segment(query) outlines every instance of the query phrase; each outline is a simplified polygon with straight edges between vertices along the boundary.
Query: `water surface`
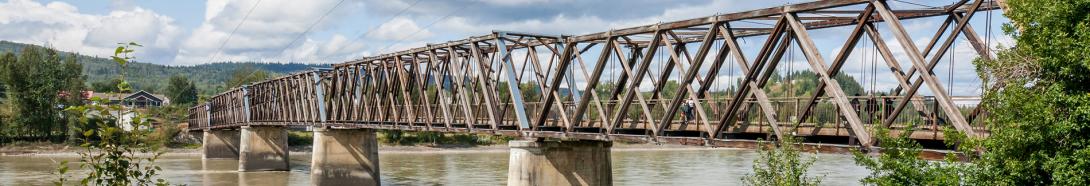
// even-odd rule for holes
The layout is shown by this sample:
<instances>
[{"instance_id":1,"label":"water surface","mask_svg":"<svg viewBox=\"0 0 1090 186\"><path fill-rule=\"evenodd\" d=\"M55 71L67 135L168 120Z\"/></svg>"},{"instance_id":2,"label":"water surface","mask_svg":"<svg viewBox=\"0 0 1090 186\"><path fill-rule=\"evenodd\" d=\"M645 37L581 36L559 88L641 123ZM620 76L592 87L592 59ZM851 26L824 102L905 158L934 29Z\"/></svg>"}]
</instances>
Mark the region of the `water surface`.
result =
<instances>
[{"instance_id":1,"label":"water surface","mask_svg":"<svg viewBox=\"0 0 1090 186\"><path fill-rule=\"evenodd\" d=\"M615 150L612 155L614 185L739 185L741 177L751 172L752 161L757 155L754 151L742 149L682 149L660 150ZM383 185L506 185L508 155L506 151L487 151L483 152L401 153L380 153L381 178ZM281 172L237 172L237 160L202 160L198 154L169 155L160 159L159 164L164 170L161 177L174 184L201 185L309 185L309 154L291 153L291 171ZM58 162L64 160L77 161L76 157L42 156L0 156L0 185L49 185L57 176L53 174ZM858 180L870 172L854 164L851 155L837 154L817 154L815 163L809 173L816 175L825 175L823 185L858 185Z\"/></svg>"}]
</instances>

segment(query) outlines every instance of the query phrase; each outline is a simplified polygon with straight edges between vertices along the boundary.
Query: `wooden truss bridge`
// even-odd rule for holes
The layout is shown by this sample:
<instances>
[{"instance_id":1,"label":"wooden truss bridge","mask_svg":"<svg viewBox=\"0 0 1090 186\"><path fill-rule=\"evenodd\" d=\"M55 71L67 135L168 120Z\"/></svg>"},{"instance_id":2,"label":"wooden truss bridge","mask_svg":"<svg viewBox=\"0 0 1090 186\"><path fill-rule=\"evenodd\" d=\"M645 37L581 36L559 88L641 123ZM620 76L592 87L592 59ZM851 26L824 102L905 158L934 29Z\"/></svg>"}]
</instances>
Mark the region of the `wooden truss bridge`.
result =
<instances>
[{"instance_id":1,"label":"wooden truss bridge","mask_svg":"<svg viewBox=\"0 0 1090 186\"><path fill-rule=\"evenodd\" d=\"M876 143L873 131L878 128L890 128L895 135L910 135L913 139L942 141L942 128L949 127L972 136L986 136L988 132L979 118L985 114L977 104L979 96L954 97L935 72L959 37L964 38L981 58L992 58L984 40L969 23L978 13L1000 9L1000 3L985 0L963 1L938 7L905 6L891 7L890 2L867 0L825 0L632 27L582 35L551 35L504 31L353 60L238 87L209 98L207 102L190 108L189 130L217 130L253 126L271 126L319 128L357 128L491 134L512 136L524 139L537 138L601 141L619 140L721 146L733 140L769 139L785 135L801 136L812 142L833 143L871 147ZM849 95L838 76L851 75L841 72L850 57L869 50L882 70L855 79L878 75L896 79L897 87L886 95ZM813 89L782 93L781 89L803 80L779 77L791 64L797 50L808 69L817 84ZM901 21L929 17L946 18L930 38L913 38ZM815 41L814 30L837 30L837 36L822 35ZM841 47L830 56L822 53L819 46ZM929 40L925 46L918 46L915 39ZM761 44L747 48L741 41ZM931 95L921 96L922 88Z\"/></svg>"}]
</instances>

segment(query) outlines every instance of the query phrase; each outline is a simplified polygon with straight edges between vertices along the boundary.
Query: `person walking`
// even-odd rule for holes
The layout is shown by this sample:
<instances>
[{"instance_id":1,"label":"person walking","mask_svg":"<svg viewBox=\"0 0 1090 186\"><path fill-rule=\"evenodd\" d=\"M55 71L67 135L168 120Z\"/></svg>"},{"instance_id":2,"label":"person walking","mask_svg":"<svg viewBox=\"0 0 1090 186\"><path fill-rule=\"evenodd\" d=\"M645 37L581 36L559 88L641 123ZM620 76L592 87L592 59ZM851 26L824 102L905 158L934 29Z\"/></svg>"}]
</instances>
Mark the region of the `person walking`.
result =
<instances>
[{"instance_id":1,"label":"person walking","mask_svg":"<svg viewBox=\"0 0 1090 186\"><path fill-rule=\"evenodd\" d=\"M694 119L693 110L695 106L695 102L691 100L689 100L684 104L682 105L681 109L684 116L685 122L686 124Z\"/></svg>"}]
</instances>

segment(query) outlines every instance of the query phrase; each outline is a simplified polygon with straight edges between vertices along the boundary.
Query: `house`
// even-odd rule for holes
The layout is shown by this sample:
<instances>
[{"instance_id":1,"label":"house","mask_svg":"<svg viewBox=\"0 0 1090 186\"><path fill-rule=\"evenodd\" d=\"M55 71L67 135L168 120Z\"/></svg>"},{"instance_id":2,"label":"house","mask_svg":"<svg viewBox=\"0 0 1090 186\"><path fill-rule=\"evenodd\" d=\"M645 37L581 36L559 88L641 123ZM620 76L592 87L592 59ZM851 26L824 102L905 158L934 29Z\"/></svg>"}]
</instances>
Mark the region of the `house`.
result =
<instances>
[{"instance_id":1,"label":"house","mask_svg":"<svg viewBox=\"0 0 1090 186\"><path fill-rule=\"evenodd\" d=\"M153 94L142 90L132 93L97 93L91 92L91 96L109 100L108 104L119 104L126 107L133 108L148 108L164 106L170 104L170 100L165 95L157 94Z\"/></svg>"},{"instance_id":2,"label":"house","mask_svg":"<svg viewBox=\"0 0 1090 186\"><path fill-rule=\"evenodd\" d=\"M138 91L127 96L122 99L122 105L127 106L133 108L138 108L159 107L169 103L169 99L162 95L157 95L149 93L145 91Z\"/></svg>"},{"instance_id":3,"label":"house","mask_svg":"<svg viewBox=\"0 0 1090 186\"><path fill-rule=\"evenodd\" d=\"M139 91L132 93L96 93L92 91L84 91L81 96L86 100L88 104L98 104L89 102L93 96L105 100L109 100L104 104L111 105L120 105L129 109L125 109L115 112L111 111L109 114L117 118L120 129L127 131L133 131L135 128L132 124L134 120L139 119L143 121L147 121L147 118L136 117L139 109L152 108L168 105L171 101L166 96L158 94L154 94L144 91ZM145 125L139 129L146 129Z\"/></svg>"}]
</instances>

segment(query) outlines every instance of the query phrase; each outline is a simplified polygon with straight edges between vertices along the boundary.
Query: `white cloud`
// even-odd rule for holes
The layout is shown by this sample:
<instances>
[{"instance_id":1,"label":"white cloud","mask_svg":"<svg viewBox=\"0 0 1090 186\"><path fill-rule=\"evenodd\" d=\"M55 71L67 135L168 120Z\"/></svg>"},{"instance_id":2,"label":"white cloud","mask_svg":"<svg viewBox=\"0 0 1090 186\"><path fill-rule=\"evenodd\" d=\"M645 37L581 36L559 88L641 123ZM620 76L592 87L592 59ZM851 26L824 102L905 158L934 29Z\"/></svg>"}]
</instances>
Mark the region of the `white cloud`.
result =
<instances>
[{"instance_id":1,"label":"white cloud","mask_svg":"<svg viewBox=\"0 0 1090 186\"><path fill-rule=\"evenodd\" d=\"M479 1L487 4L491 4L505 6L515 6L526 5L535 4L546 3L550 1L548 0L477 0Z\"/></svg>"},{"instance_id":2,"label":"white cloud","mask_svg":"<svg viewBox=\"0 0 1090 186\"><path fill-rule=\"evenodd\" d=\"M733 0L702 0L667 2L633 2L624 4L563 0L475 0L424 2L412 6L413 0L389 1L363 0L348 0L307 34L293 42L304 30L336 4L339 0L293 1L283 0L263 0L226 44L221 53L216 51L258 0L210 0L204 4L203 22L196 26L179 27L174 19L137 6L126 0L118 0L110 4L114 11L101 15L83 13L76 7L62 2L40 3L29 0L13 0L0 5L0 39L36 44L51 44L59 49L101 56L109 55L116 42L135 41L147 46L138 54L141 59L150 62L177 65L206 64L211 56L217 56L214 61L286 61L316 63L338 62L367 55L420 47L429 42L433 43L487 34L493 30L504 30L537 33L574 35L672 21L779 5L787 3L783 1L756 3ZM919 39L935 26L932 21L905 21L914 39ZM362 36L337 34L342 30L335 26L346 24L375 29ZM827 59L832 57L828 46L839 46L841 39L827 37L815 37ZM748 58L753 58L758 43L742 39L742 43ZM909 66L896 42L888 42L903 65ZM385 22L394 12L413 6L404 14ZM846 66L844 71L859 71L859 64ZM805 62L799 61L795 69L809 68ZM615 4L609 7L585 8L601 4ZM437 20L435 27L425 28L420 24L430 24ZM466 3L478 3L459 10ZM449 13L450 17L437 21ZM959 62L964 60L958 55Z\"/></svg>"},{"instance_id":3,"label":"white cloud","mask_svg":"<svg viewBox=\"0 0 1090 186\"><path fill-rule=\"evenodd\" d=\"M295 1L287 0L263 0L254 8L258 0L247 0L226 2L214 0L207 3L205 22L196 28L190 36L182 43L178 54L174 60L177 64L193 64L223 61L276 61L326 58L330 55L343 55L351 51L328 49L324 51L338 51L336 53L319 56L304 56L307 54L322 55L320 48L314 39L307 36L293 42L293 40L301 34L317 20L337 4L338 0ZM341 15L347 14L363 4L357 1L346 1L311 30L309 34L332 28L331 24ZM344 36L339 36L341 40L337 47L344 46ZM330 41L337 40L338 36L331 36ZM253 12L247 17L247 13L253 8ZM304 62L328 62L308 60ZM222 44L222 50L218 51Z\"/></svg>"},{"instance_id":4,"label":"white cloud","mask_svg":"<svg viewBox=\"0 0 1090 186\"><path fill-rule=\"evenodd\" d=\"M65 51L74 51L89 55L107 56L112 54L112 49L119 42L135 42L145 44L145 50L149 52L137 53L138 60L153 62L161 62L161 56L173 54L176 39L182 32L174 23L173 19L145 9L135 8L128 10L115 10L106 15L92 15L80 13L76 7L62 2L53 2L46 4L25 0L13 0L6 3L0 4L0 29L0 39L32 44L49 45Z\"/></svg>"},{"instance_id":5,"label":"white cloud","mask_svg":"<svg viewBox=\"0 0 1090 186\"><path fill-rule=\"evenodd\" d=\"M415 21L404 17L397 17L379 26L375 31L368 34L367 37L378 40L397 41L418 40L430 37L434 34L433 33L418 26Z\"/></svg>"},{"instance_id":6,"label":"white cloud","mask_svg":"<svg viewBox=\"0 0 1090 186\"><path fill-rule=\"evenodd\" d=\"M364 47L364 43L348 43L349 39L342 35L337 34L327 41L318 41L309 39L300 44L296 47L290 48L283 54L278 57L286 62L316 63L329 62L338 62L347 60L366 54L362 52Z\"/></svg>"}]
</instances>

